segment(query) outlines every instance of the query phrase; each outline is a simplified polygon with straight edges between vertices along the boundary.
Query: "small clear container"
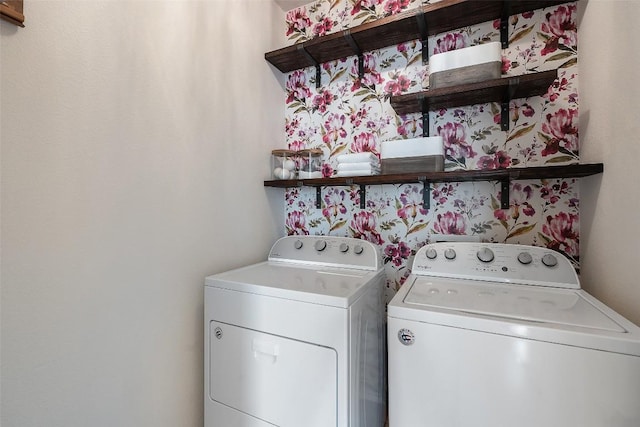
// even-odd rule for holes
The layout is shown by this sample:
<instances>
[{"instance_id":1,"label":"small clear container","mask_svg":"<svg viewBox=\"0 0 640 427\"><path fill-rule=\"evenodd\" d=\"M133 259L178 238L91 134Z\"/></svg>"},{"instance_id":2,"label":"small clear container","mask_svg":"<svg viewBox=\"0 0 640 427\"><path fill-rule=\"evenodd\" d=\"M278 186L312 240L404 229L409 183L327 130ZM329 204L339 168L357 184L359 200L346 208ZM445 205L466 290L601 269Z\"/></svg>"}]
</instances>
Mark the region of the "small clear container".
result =
<instances>
[{"instance_id":1,"label":"small clear container","mask_svg":"<svg viewBox=\"0 0 640 427\"><path fill-rule=\"evenodd\" d=\"M320 149L306 149L298 151L297 168L298 166L298 179L307 179L322 178L323 151Z\"/></svg>"},{"instance_id":2,"label":"small clear container","mask_svg":"<svg viewBox=\"0 0 640 427\"><path fill-rule=\"evenodd\" d=\"M272 150L271 159L272 179L281 180L296 179L296 157L297 152L285 149Z\"/></svg>"}]
</instances>

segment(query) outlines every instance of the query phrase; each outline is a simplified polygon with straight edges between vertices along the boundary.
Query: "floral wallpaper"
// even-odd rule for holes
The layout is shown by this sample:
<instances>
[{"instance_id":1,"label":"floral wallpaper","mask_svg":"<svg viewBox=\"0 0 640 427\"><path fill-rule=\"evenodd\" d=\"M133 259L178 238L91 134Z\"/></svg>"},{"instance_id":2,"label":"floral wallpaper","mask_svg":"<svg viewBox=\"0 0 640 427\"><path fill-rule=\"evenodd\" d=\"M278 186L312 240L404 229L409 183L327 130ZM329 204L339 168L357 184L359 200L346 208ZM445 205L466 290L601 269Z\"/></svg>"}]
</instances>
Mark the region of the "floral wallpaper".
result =
<instances>
[{"instance_id":1,"label":"floral wallpaper","mask_svg":"<svg viewBox=\"0 0 640 427\"><path fill-rule=\"evenodd\" d=\"M515 243L550 247L566 255L579 268L579 198L577 181L572 179L512 181L510 209L500 209L500 184L493 182L433 183L430 210L423 209L421 184L367 186L365 209L360 209L358 187L323 187L321 210L315 207L315 189L307 187L286 189L285 227L288 234L323 234L363 238L380 246L387 274L388 298L392 296L408 276L413 256L421 245L452 235L483 241ZM558 78L545 95L512 101L510 105L510 130L500 131L500 104L490 103L441 110L429 113L429 134L444 137L446 170L511 168L579 163L576 2L511 16L509 20L510 46L502 51L504 76L558 69ZM423 133L420 114L398 116L388 103L391 96L428 89L429 66L422 64L420 40L365 53L363 79L358 79L357 60L353 57L322 64L322 87L315 88L315 69L296 70L287 75L285 110L287 147L292 149L321 148L324 154L323 176L334 175L339 154L362 152L379 153L381 141L418 137ZM414 0L319 0L286 13L287 36L293 44L420 6L421 2ZM428 39L428 52L432 54L499 40L499 21L492 21L433 36Z\"/></svg>"}]
</instances>

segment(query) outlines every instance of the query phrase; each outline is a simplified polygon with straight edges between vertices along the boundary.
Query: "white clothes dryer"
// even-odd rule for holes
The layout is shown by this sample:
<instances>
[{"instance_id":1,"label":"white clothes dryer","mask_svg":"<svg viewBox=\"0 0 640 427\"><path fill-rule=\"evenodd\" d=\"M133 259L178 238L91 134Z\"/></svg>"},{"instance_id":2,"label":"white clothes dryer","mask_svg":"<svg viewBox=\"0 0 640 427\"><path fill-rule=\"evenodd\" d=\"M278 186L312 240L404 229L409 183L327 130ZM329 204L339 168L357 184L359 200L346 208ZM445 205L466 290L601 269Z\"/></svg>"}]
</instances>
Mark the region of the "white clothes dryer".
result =
<instances>
[{"instance_id":1,"label":"white clothes dryer","mask_svg":"<svg viewBox=\"0 0 640 427\"><path fill-rule=\"evenodd\" d=\"M426 245L419 250L414 259L412 273L388 306L389 386L390 427L436 426L441 427L640 427L640 329L581 289L575 270L563 255L545 248L518 245L452 242Z\"/></svg>"},{"instance_id":2,"label":"white clothes dryer","mask_svg":"<svg viewBox=\"0 0 640 427\"><path fill-rule=\"evenodd\" d=\"M382 427L386 408L386 365L384 297L384 275L378 250L372 243L357 239L321 236L289 236L278 240L271 249L267 261L207 277L204 290L205 304L204 320L205 338L205 427Z\"/></svg>"}]
</instances>

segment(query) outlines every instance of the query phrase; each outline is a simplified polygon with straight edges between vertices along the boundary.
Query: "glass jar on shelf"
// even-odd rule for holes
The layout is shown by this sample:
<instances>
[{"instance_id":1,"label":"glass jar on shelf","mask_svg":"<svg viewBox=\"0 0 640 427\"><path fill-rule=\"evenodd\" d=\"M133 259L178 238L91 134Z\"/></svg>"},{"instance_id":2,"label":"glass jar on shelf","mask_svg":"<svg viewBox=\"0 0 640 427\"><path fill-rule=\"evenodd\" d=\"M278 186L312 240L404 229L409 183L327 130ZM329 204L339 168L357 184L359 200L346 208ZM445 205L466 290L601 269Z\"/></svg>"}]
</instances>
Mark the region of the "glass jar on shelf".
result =
<instances>
[{"instance_id":1,"label":"glass jar on shelf","mask_svg":"<svg viewBox=\"0 0 640 427\"><path fill-rule=\"evenodd\" d=\"M296 151L285 149L277 149L272 151L271 156L271 162L272 178L278 180L287 180L296 178Z\"/></svg>"},{"instance_id":2,"label":"glass jar on shelf","mask_svg":"<svg viewBox=\"0 0 640 427\"><path fill-rule=\"evenodd\" d=\"M322 178L323 151L320 149L306 149L298 151L297 161L298 179L307 179Z\"/></svg>"}]
</instances>

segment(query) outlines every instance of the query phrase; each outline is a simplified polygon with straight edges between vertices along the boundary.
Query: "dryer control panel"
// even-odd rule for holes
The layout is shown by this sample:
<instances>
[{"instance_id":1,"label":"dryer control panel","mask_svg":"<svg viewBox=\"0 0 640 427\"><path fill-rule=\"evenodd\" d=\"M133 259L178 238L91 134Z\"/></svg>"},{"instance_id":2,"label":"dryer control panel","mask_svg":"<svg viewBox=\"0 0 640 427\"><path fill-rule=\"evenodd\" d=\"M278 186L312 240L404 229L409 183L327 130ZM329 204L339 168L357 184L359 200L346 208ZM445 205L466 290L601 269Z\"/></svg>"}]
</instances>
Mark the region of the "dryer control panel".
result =
<instances>
[{"instance_id":1,"label":"dryer control panel","mask_svg":"<svg viewBox=\"0 0 640 427\"><path fill-rule=\"evenodd\" d=\"M579 280L575 270L568 259L563 254L546 248L522 245L493 243L442 242L425 245L418 251L413 262L412 273L421 276L431 276L468 279L575 289L580 289Z\"/></svg>"},{"instance_id":2,"label":"dryer control panel","mask_svg":"<svg viewBox=\"0 0 640 427\"><path fill-rule=\"evenodd\" d=\"M305 236L287 236L280 239L273 245L268 257L268 261L280 261L319 264L327 266L372 270L376 270L382 267L379 251L376 246L369 242L364 240L354 238L327 236Z\"/></svg>"}]
</instances>

